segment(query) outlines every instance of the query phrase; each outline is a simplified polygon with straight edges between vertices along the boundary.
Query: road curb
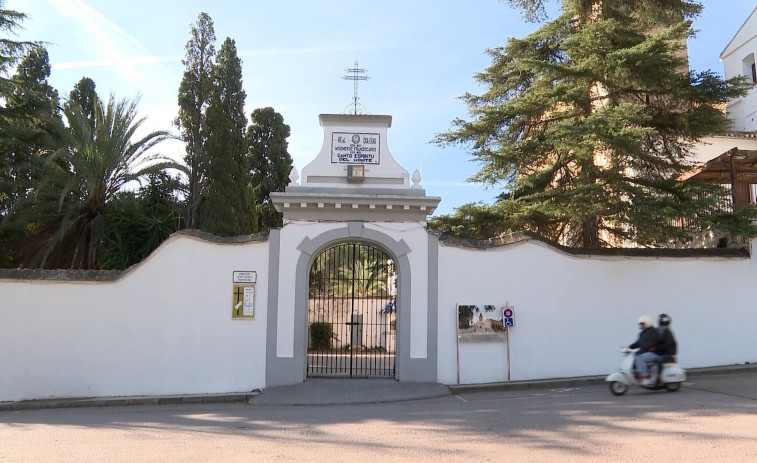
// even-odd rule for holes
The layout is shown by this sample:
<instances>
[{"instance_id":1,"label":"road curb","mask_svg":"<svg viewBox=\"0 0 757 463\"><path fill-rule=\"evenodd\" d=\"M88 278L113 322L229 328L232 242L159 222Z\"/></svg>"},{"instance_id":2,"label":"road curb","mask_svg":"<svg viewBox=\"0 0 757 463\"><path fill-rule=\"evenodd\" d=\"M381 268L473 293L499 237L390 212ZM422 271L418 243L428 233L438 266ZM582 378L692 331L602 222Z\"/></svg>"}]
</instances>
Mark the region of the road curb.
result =
<instances>
[{"instance_id":1,"label":"road curb","mask_svg":"<svg viewBox=\"0 0 757 463\"><path fill-rule=\"evenodd\" d=\"M532 381L518 381L498 383L475 384L465 385L452 385L448 386L453 395L479 392L502 391L514 391L562 388L600 384L604 383L605 376L588 376L586 377L562 378Z\"/></svg>"},{"instance_id":2,"label":"road curb","mask_svg":"<svg viewBox=\"0 0 757 463\"><path fill-rule=\"evenodd\" d=\"M210 404L225 403L246 403L253 398L259 395L259 390L244 393L210 394L182 395L174 396L147 396L125 397L83 398L69 398L4 402L0 403L0 412L68 408L87 408L121 406L150 405Z\"/></svg>"}]
</instances>

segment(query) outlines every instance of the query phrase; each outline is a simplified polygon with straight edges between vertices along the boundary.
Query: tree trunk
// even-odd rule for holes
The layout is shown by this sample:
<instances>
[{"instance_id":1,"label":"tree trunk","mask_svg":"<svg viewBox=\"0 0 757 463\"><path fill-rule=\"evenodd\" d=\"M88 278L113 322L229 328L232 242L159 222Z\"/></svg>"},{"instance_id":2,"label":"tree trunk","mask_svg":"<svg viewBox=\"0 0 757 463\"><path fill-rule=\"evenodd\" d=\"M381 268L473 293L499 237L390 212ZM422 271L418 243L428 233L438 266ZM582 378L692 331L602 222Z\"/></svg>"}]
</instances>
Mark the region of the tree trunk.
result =
<instances>
[{"instance_id":1,"label":"tree trunk","mask_svg":"<svg viewBox=\"0 0 757 463\"><path fill-rule=\"evenodd\" d=\"M582 247L586 249L595 249L600 247L599 232L599 219L595 217L583 221L582 226Z\"/></svg>"}]
</instances>

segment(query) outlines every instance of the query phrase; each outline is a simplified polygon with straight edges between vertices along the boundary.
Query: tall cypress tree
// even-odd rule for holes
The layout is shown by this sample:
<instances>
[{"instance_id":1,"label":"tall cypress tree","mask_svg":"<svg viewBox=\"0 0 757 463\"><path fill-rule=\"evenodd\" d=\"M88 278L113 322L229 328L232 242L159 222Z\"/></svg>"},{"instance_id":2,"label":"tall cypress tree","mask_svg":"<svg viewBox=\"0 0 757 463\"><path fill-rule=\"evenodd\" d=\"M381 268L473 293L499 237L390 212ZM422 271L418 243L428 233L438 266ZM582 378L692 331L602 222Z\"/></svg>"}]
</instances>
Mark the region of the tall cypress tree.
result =
<instances>
[{"instance_id":1,"label":"tall cypress tree","mask_svg":"<svg viewBox=\"0 0 757 463\"><path fill-rule=\"evenodd\" d=\"M207 137L205 148L207 155L206 174L208 180L204 199L200 207L200 228L221 236L250 233L252 224L250 215L246 207L245 186L247 182L245 165L245 130L248 122L244 112L245 92L242 88L242 71L234 40L227 38L219 49L212 73L213 87L207 110L205 124Z\"/></svg>"},{"instance_id":2,"label":"tall cypress tree","mask_svg":"<svg viewBox=\"0 0 757 463\"><path fill-rule=\"evenodd\" d=\"M213 80L211 75L215 54L215 33L212 19L204 12L199 14L196 24L191 27L191 37L185 47L185 57L182 61L185 69L178 93L179 113L175 121L186 144L185 161L188 179L187 196L187 216L186 223L188 228L196 228L198 209L203 196L206 183L207 153L205 145L207 138L205 123L207 109L213 90Z\"/></svg>"},{"instance_id":3,"label":"tall cypress tree","mask_svg":"<svg viewBox=\"0 0 757 463\"><path fill-rule=\"evenodd\" d=\"M702 138L725 130L729 119L715 107L744 92L743 80L727 83L711 72L689 73L685 50L686 39L692 35L690 19L702 8L697 2L678 0L564 0L562 14L523 39L510 39L506 47L489 50L493 63L476 77L487 89L482 95L464 94L473 120L456 120L456 128L437 137L441 144L465 144L482 167L471 180L504 189L493 206L465 205L453 215L435 219L431 224L464 236L480 238L482 230L489 234L529 229L569 245L588 248L616 245L628 240L644 245L660 245L689 239L691 231L674 225L680 218L699 227L722 227L736 234L753 233L746 220L734 220L732 215L714 212L728 195L718 186L676 180L679 175L691 168L690 156L692 145ZM544 0L509 0L522 7L531 19L543 12Z\"/></svg>"},{"instance_id":4,"label":"tall cypress tree","mask_svg":"<svg viewBox=\"0 0 757 463\"><path fill-rule=\"evenodd\" d=\"M78 83L74 85L74 87L69 94L69 102L75 102L81 107L93 130L95 127L95 109L98 99L95 82L90 78L86 77L82 77Z\"/></svg>"},{"instance_id":5,"label":"tall cypress tree","mask_svg":"<svg viewBox=\"0 0 757 463\"><path fill-rule=\"evenodd\" d=\"M251 116L251 122L246 134L249 161L250 187L252 191L252 202L251 207L255 209L256 223L255 231L261 231L282 226L282 217L274 208L270 198L270 192L283 191L289 182L289 176L292 166L292 159L288 151L288 143L286 139L290 136L290 127L284 123L283 116L270 107L255 109Z\"/></svg>"}]
</instances>

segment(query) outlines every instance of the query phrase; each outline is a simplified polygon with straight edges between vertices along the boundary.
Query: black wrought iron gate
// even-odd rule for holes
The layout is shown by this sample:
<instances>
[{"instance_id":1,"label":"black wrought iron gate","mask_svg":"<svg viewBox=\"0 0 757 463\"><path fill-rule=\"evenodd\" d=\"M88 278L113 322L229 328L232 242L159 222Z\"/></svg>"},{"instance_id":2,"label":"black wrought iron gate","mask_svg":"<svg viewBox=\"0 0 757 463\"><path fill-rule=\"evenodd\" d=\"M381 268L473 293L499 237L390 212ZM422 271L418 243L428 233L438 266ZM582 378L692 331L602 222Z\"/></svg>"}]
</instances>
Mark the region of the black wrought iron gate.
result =
<instances>
[{"instance_id":1,"label":"black wrought iron gate","mask_svg":"<svg viewBox=\"0 0 757 463\"><path fill-rule=\"evenodd\" d=\"M308 376L375 377L394 377L395 371L396 327L396 277L393 261L380 249L364 243L341 243L325 249L316 259L311 268L309 277L308 344Z\"/></svg>"}]
</instances>

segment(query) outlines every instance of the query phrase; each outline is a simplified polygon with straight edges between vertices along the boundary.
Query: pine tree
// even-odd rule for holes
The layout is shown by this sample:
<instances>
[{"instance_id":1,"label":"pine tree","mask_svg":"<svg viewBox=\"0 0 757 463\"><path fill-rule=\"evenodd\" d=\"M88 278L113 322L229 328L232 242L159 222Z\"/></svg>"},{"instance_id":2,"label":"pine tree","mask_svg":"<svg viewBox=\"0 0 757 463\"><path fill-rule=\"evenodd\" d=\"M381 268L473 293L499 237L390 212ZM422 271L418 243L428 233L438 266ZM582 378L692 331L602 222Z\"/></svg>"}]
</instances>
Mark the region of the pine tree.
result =
<instances>
[{"instance_id":1,"label":"pine tree","mask_svg":"<svg viewBox=\"0 0 757 463\"><path fill-rule=\"evenodd\" d=\"M275 209L270 199L270 192L283 191L289 182L289 176L292 166L292 159L288 151L288 143L286 139L290 136L290 127L284 123L283 116L270 107L255 109L251 116L251 122L246 134L246 143L248 148L250 183L253 201L251 205L255 210L256 222L255 231L263 231L268 229L282 226L282 217Z\"/></svg>"},{"instance_id":2,"label":"pine tree","mask_svg":"<svg viewBox=\"0 0 757 463\"><path fill-rule=\"evenodd\" d=\"M657 25L661 21L667 21L684 17L693 18L702 12L702 5L696 1L690 0L623 0L614 4L620 5L632 14L645 27ZM557 3L562 5L563 11L572 15L573 19L584 20L591 17L601 6L603 2L596 0L505 0L509 5L521 10L526 21L538 21L547 19L547 6L551 3ZM612 0L608 4L613 7Z\"/></svg>"},{"instance_id":3,"label":"pine tree","mask_svg":"<svg viewBox=\"0 0 757 463\"><path fill-rule=\"evenodd\" d=\"M34 228L11 220L14 210L20 208L19 204L39 182L44 166L44 156L52 152L64 143L65 133L59 109L58 93L46 82L51 73L47 51L41 45L29 48L18 64L15 74L7 82L3 96L4 104L0 113L0 204L0 266L17 266L26 261L34 251L32 243L35 239Z\"/></svg>"},{"instance_id":4,"label":"pine tree","mask_svg":"<svg viewBox=\"0 0 757 463\"><path fill-rule=\"evenodd\" d=\"M7 0L0 0L0 33L3 37L0 37L0 90L4 94L7 90L7 74L17 62L20 57L31 47L41 45L37 42L21 41L14 40L9 37L16 35L17 30L21 28L21 23L27 18L26 14L17 11L3 9Z\"/></svg>"},{"instance_id":5,"label":"pine tree","mask_svg":"<svg viewBox=\"0 0 757 463\"><path fill-rule=\"evenodd\" d=\"M564 0L562 14L523 39L510 39L506 47L489 50L493 63L476 78L488 89L482 95L464 94L473 120L455 120L456 128L437 137L438 143L466 145L482 167L471 180L504 189L493 206L467 204L451 216L436 218L430 225L464 236L481 237L482 228L489 234L529 229L569 245L587 248L616 245L629 240L646 246L689 240L691 231L675 225L680 219L701 227L725 227L735 234L752 234L746 220L734 220L732 215L714 212L728 194L718 186L676 180L679 175L691 168L691 146L703 137L724 131L729 119L714 107L745 91L743 81L725 82L710 71L689 74L684 42L692 34L690 18L701 9L697 2L669 0L602 0ZM509 0L522 7L531 18L543 11L543 0Z\"/></svg>"},{"instance_id":6,"label":"pine tree","mask_svg":"<svg viewBox=\"0 0 757 463\"><path fill-rule=\"evenodd\" d=\"M48 84L51 69L47 52L42 46L32 46L21 59L14 75L9 81L8 93L4 95L5 105L3 113L3 132L0 138L0 148L3 152L0 173L0 196L4 198L2 211L6 211L33 184L37 161L44 152L54 150L59 146L63 133L63 123L60 115L58 92Z\"/></svg>"},{"instance_id":7,"label":"pine tree","mask_svg":"<svg viewBox=\"0 0 757 463\"><path fill-rule=\"evenodd\" d=\"M244 112L245 92L242 88L242 71L234 40L227 38L219 49L212 73L213 89L207 110L205 122L207 138L205 145L207 156L206 172L207 184L204 198L200 207L199 228L221 236L237 235L250 233L252 225L251 218L246 206L245 187L247 180L245 165L245 130L248 122Z\"/></svg>"},{"instance_id":8,"label":"pine tree","mask_svg":"<svg viewBox=\"0 0 757 463\"><path fill-rule=\"evenodd\" d=\"M205 146L207 135L205 127L206 112L213 90L213 80L211 75L215 54L215 34L212 19L204 12L198 15L197 23L191 27L191 37L185 47L186 54L183 62L185 69L178 93L179 113L175 121L186 144L185 161L188 179L187 196L188 217L186 223L188 228L196 228L198 209L203 196L206 183L207 153Z\"/></svg>"},{"instance_id":9,"label":"pine tree","mask_svg":"<svg viewBox=\"0 0 757 463\"><path fill-rule=\"evenodd\" d=\"M9 219L13 211L32 186L39 172L39 153L55 149L62 134L62 122L58 109L57 93L46 83L51 70L46 50L38 42L14 40L17 31L26 17L24 13L4 9L6 1L0 0L0 267L17 266L26 260L31 252L29 243L34 237L31 229L14 223ZM14 76L8 76L17 64Z\"/></svg>"}]
</instances>

